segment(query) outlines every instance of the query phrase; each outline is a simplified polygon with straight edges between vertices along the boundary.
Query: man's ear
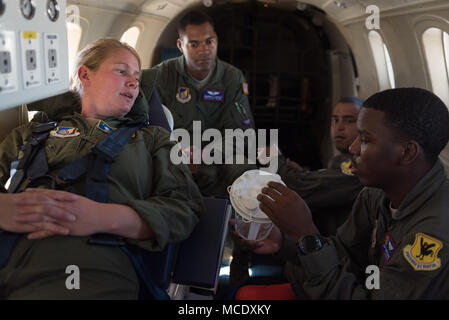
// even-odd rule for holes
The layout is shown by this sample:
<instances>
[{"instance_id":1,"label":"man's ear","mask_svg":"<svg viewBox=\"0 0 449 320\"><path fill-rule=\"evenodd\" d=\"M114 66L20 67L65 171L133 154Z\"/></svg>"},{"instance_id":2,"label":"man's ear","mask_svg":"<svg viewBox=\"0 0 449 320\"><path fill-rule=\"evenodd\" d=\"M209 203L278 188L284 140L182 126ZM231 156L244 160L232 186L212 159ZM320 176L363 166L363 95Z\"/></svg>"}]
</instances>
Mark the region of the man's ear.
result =
<instances>
[{"instance_id":1,"label":"man's ear","mask_svg":"<svg viewBox=\"0 0 449 320\"><path fill-rule=\"evenodd\" d=\"M181 53L183 54L182 44L182 40L178 38L177 41L177 46Z\"/></svg>"},{"instance_id":2,"label":"man's ear","mask_svg":"<svg viewBox=\"0 0 449 320\"><path fill-rule=\"evenodd\" d=\"M405 165L408 165L413 163L418 157L422 151L421 147L420 146L416 141L412 140L404 143L402 148L401 159L401 163Z\"/></svg>"},{"instance_id":3,"label":"man's ear","mask_svg":"<svg viewBox=\"0 0 449 320\"><path fill-rule=\"evenodd\" d=\"M90 71L86 65L83 65L79 68L78 73L78 77L83 85L87 84L86 82L90 81Z\"/></svg>"}]
</instances>

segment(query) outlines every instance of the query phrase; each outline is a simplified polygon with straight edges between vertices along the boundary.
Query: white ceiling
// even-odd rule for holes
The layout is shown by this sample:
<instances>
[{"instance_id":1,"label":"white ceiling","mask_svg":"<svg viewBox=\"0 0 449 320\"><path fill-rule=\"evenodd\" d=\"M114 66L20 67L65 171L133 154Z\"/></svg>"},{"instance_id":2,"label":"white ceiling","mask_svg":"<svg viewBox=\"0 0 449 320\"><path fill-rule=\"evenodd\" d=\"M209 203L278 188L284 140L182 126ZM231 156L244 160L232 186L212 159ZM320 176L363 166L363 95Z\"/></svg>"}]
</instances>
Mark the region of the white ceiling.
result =
<instances>
[{"instance_id":1,"label":"white ceiling","mask_svg":"<svg viewBox=\"0 0 449 320\"><path fill-rule=\"evenodd\" d=\"M298 1L313 5L323 10L336 21L342 21L359 17L365 14L366 7L370 5L375 5L379 7L381 12L385 10L396 9L402 7L419 4L426 4L430 2L434 2L439 0L257 0L262 2L266 2L274 6L289 7L294 10ZM199 3L204 0L68 0L71 3L124 11L137 14L143 13L160 16L168 18L172 18L188 6ZM216 3L223 3L227 0L210 0ZM246 0L228 0L237 2L243 2ZM339 7L338 3L342 4Z\"/></svg>"}]
</instances>

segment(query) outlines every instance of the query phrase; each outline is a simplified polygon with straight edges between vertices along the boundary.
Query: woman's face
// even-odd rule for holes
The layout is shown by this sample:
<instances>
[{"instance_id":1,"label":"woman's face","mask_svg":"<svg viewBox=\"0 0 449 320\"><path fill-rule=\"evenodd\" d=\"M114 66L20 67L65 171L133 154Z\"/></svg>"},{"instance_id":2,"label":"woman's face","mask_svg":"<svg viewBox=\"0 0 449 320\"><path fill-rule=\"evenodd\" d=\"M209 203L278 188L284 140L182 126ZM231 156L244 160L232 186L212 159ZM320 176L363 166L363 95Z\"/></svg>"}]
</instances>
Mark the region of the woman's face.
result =
<instances>
[{"instance_id":1,"label":"woman's face","mask_svg":"<svg viewBox=\"0 0 449 320\"><path fill-rule=\"evenodd\" d=\"M139 91L139 86L140 70L138 61L134 55L126 49L115 49L101 64L99 68L95 71L91 71L85 66L81 67L79 75L83 84L82 111L83 115L90 118L102 119L111 116L119 117L127 114L132 107Z\"/></svg>"}]
</instances>

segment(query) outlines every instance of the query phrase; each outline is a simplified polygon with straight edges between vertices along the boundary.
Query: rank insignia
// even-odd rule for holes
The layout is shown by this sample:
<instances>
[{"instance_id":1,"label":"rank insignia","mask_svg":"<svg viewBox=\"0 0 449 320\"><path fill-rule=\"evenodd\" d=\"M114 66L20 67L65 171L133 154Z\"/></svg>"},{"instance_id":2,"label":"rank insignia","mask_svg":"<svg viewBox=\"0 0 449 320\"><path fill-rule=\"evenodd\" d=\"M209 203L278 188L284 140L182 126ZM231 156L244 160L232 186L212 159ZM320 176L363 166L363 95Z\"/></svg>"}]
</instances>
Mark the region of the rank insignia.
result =
<instances>
[{"instance_id":1,"label":"rank insignia","mask_svg":"<svg viewBox=\"0 0 449 320\"><path fill-rule=\"evenodd\" d=\"M203 99L204 101L208 101L223 102L224 100L224 91L222 90L212 90L206 89L205 91L204 89Z\"/></svg>"},{"instance_id":2,"label":"rank insignia","mask_svg":"<svg viewBox=\"0 0 449 320\"><path fill-rule=\"evenodd\" d=\"M247 82L243 82L242 84L242 88L243 92L245 95L249 95L249 91L248 84Z\"/></svg>"},{"instance_id":3,"label":"rank insignia","mask_svg":"<svg viewBox=\"0 0 449 320\"><path fill-rule=\"evenodd\" d=\"M179 87L178 89L178 93L176 94L176 98L179 102L184 103L186 103L190 101L192 97L190 93L190 92L189 88L183 87Z\"/></svg>"},{"instance_id":4,"label":"rank insignia","mask_svg":"<svg viewBox=\"0 0 449 320\"><path fill-rule=\"evenodd\" d=\"M56 127L55 129L50 132L50 135L57 137L64 138L70 137L74 137L80 135L80 133L78 129L77 128L69 127Z\"/></svg>"},{"instance_id":5,"label":"rank insignia","mask_svg":"<svg viewBox=\"0 0 449 320\"><path fill-rule=\"evenodd\" d=\"M101 120L97 123L96 127L102 131L106 133L109 133L115 130L117 130L116 129L112 127L104 121L102 120Z\"/></svg>"},{"instance_id":6,"label":"rank insignia","mask_svg":"<svg viewBox=\"0 0 449 320\"><path fill-rule=\"evenodd\" d=\"M348 175L354 175L351 171L352 165L352 161L350 160L343 162L340 164L340 168L342 173Z\"/></svg>"},{"instance_id":7,"label":"rank insignia","mask_svg":"<svg viewBox=\"0 0 449 320\"><path fill-rule=\"evenodd\" d=\"M411 265L414 270L421 271L430 271L438 269L441 265L441 261L438 257L438 253L443 246L442 242L436 239L426 235L422 233L416 233L414 243L411 245L406 245L403 250L403 255L407 262Z\"/></svg>"},{"instance_id":8,"label":"rank insignia","mask_svg":"<svg viewBox=\"0 0 449 320\"><path fill-rule=\"evenodd\" d=\"M386 233L385 236L384 241L381 248L382 248L382 252L386 262L388 263L390 260L392 255L395 248L395 244L392 238L389 234L390 233Z\"/></svg>"}]
</instances>

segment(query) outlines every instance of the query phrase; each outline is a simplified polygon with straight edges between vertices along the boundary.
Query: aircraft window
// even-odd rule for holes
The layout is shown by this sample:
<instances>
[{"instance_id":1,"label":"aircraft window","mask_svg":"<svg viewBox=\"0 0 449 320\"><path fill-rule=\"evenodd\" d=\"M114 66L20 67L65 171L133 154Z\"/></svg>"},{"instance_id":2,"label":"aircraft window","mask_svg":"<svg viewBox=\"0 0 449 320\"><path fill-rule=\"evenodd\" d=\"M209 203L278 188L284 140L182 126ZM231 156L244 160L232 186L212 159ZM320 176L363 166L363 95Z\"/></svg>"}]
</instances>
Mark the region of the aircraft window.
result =
<instances>
[{"instance_id":1,"label":"aircraft window","mask_svg":"<svg viewBox=\"0 0 449 320\"><path fill-rule=\"evenodd\" d=\"M379 81L380 90L383 90L391 88L395 88L395 83L393 67L391 61L388 49L383 40L380 34L376 31L370 31L368 35L375 63Z\"/></svg>"},{"instance_id":2,"label":"aircraft window","mask_svg":"<svg viewBox=\"0 0 449 320\"><path fill-rule=\"evenodd\" d=\"M446 69L448 78L449 81L449 34L445 32L443 32L443 44L445 56L446 65Z\"/></svg>"},{"instance_id":3,"label":"aircraft window","mask_svg":"<svg viewBox=\"0 0 449 320\"><path fill-rule=\"evenodd\" d=\"M449 63L448 58L449 55L448 50L449 49L448 42L448 35L439 28L432 27L426 30L423 34L423 41L428 69L430 76L433 92L443 100L447 105L449 102L449 88L448 83L449 79L448 70ZM442 68L442 66L446 66L446 68Z\"/></svg>"},{"instance_id":4,"label":"aircraft window","mask_svg":"<svg viewBox=\"0 0 449 320\"><path fill-rule=\"evenodd\" d=\"M122 36L120 40L121 41L126 43L131 46L135 49L140 32L139 28L135 26L130 28L122 35Z\"/></svg>"},{"instance_id":5,"label":"aircraft window","mask_svg":"<svg viewBox=\"0 0 449 320\"><path fill-rule=\"evenodd\" d=\"M69 67L69 74L71 74L73 67L74 61L79 48L82 32L81 25L70 22L67 22L67 26L68 48L68 55L69 61L68 59Z\"/></svg>"}]
</instances>

